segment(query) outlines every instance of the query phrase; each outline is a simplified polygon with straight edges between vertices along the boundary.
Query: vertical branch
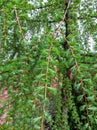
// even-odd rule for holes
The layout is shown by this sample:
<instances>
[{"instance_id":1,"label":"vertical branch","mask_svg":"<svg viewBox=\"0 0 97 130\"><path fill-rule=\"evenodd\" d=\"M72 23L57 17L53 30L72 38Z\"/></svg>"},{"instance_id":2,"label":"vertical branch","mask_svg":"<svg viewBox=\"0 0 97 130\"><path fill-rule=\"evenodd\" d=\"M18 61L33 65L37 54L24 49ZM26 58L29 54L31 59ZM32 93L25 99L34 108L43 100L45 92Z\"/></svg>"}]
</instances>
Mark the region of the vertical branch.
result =
<instances>
[{"instance_id":1,"label":"vertical branch","mask_svg":"<svg viewBox=\"0 0 97 130\"><path fill-rule=\"evenodd\" d=\"M62 36L65 38L64 47L65 50L69 49L71 53L75 63L76 69L76 73L80 72L80 68L77 61L76 56L72 48L69 43L68 38L69 33L70 35L69 26L68 20L71 18L72 18L69 14L68 9L70 5L70 0L67 0L65 4L66 9L65 13L65 17L64 18L66 31L65 32L65 36ZM85 85L82 78L81 80L80 78L80 82L82 86L82 89L84 101L86 105L86 120L88 124L89 127L90 125L88 114L88 106L86 96L84 91L85 89ZM63 95L64 97L64 94Z\"/></svg>"},{"instance_id":2,"label":"vertical branch","mask_svg":"<svg viewBox=\"0 0 97 130\"><path fill-rule=\"evenodd\" d=\"M65 9L66 7L64 15L65 27L66 31L65 32L65 37L67 38L70 33L68 27L68 20L69 18L68 9L70 5L70 0L67 0L65 3ZM64 49L68 49L68 44L66 40L64 43Z\"/></svg>"},{"instance_id":3,"label":"vertical branch","mask_svg":"<svg viewBox=\"0 0 97 130\"><path fill-rule=\"evenodd\" d=\"M88 125L89 127L90 125L90 123L88 115L88 107L87 98L84 91L85 91L85 85L82 78L81 77L80 81L82 88L84 101L86 106L86 118ZM76 70L76 74L80 72L80 68L77 61L75 54L73 50L69 44L68 40L65 38L67 42L69 49L75 62Z\"/></svg>"},{"instance_id":4,"label":"vertical branch","mask_svg":"<svg viewBox=\"0 0 97 130\"><path fill-rule=\"evenodd\" d=\"M22 29L22 26L21 28L19 17L17 11L16 5L15 4L14 9L16 17L16 21L17 21L20 32L21 35L23 40L25 39Z\"/></svg>"},{"instance_id":5,"label":"vertical branch","mask_svg":"<svg viewBox=\"0 0 97 130\"><path fill-rule=\"evenodd\" d=\"M4 40L6 43L7 31L7 22L5 14L5 7L3 5L3 9L4 19L4 25L3 29L4 35Z\"/></svg>"},{"instance_id":6,"label":"vertical branch","mask_svg":"<svg viewBox=\"0 0 97 130\"><path fill-rule=\"evenodd\" d=\"M53 43L55 39L53 38L51 42L48 54L47 64L46 71L46 83L44 87L44 102L42 115L41 126L40 130L44 130L44 124L43 126L44 122L45 114L44 116L46 104L45 101L47 97L47 92L48 84L47 86L48 82L47 84L48 77L48 73L50 61L51 52L53 45Z\"/></svg>"}]
</instances>

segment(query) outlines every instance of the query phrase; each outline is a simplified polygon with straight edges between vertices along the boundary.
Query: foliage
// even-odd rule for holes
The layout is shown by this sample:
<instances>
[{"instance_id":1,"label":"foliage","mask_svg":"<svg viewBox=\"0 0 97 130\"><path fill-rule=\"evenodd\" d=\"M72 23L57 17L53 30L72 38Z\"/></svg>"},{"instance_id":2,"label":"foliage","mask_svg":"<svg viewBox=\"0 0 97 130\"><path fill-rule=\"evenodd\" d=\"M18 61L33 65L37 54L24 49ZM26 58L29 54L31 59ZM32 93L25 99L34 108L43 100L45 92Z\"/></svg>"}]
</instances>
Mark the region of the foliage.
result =
<instances>
[{"instance_id":1,"label":"foliage","mask_svg":"<svg viewBox=\"0 0 97 130\"><path fill-rule=\"evenodd\" d=\"M54 130L97 130L97 90L96 86L97 82L96 80L97 76L97 59L96 57L97 53L96 48L97 34L97 29L96 25L97 19L97 4L96 0L87 1L79 0L50 0L46 1L40 0L33 1L21 0L11 0L9 1L5 0L1 0L0 5L0 48L0 88L2 92L3 87L6 86L8 93L8 98L5 102L0 99L0 104L3 104L0 109L0 115L2 115L2 111L7 111L6 122L2 125L6 129L12 129L19 130L23 129L28 130L47 130L45 129ZM92 49L90 47L92 44Z\"/></svg>"}]
</instances>

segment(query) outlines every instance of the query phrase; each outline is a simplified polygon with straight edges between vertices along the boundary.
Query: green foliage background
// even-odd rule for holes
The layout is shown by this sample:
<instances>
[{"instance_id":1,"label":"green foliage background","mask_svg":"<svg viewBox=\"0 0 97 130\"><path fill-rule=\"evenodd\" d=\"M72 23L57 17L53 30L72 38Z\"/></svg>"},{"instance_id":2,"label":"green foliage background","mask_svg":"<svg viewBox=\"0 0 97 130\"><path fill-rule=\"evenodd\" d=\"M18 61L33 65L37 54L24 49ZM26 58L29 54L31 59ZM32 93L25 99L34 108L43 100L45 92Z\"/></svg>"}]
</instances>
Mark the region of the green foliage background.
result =
<instances>
[{"instance_id":1,"label":"green foliage background","mask_svg":"<svg viewBox=\"0 0 97 130\"><path fill-rule=\"evenodd\" d=\"M8 94L8 100L5 102L0 101L3 105L0 109L0 116L6 110L8 111L6 119L6 123L3 124L4 129L9 130L13 129L18 130L24 129L27 130L91 130L97 130L97 90L96 86L97 82L97 49L96 45L97 39L97 4L96 0L49 0L45 2L42 0L30 1L32 0L1 0L0 3L0 87L1 91L4 86L8 87L7 88ZM91 50L90 44L93 44L94 49ZM70 77L72 72L72 78Z\"/></svg>"}]
</instances>

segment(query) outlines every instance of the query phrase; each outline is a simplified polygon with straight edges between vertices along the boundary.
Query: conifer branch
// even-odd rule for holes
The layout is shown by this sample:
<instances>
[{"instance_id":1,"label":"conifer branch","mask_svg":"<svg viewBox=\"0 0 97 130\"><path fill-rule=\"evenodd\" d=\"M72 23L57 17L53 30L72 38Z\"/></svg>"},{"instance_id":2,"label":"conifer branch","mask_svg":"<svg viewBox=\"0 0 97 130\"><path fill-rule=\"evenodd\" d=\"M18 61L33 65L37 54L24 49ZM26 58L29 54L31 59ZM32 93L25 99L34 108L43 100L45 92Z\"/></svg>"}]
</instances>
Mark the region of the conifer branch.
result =
<instances>
[{"instance_id":1,"label":"conifer branch","mask_svg":"<svg viewBox=\"0 0 97 130\"><path fill-rule=\"evenodd\" d=\"M81 86L82 84L83 96L86 107L86 119L89 127L90 127L90 123L88 115L89 115L88 112L88 107L87 98L85 92L85 84L82 78L80 80ZM73 58L74 58L76 69L76 73L77 75L80 71L80 68L77 61L76 56L71 46L70 46L69 42L66 37L64 37L68 45L68 47L71 53ZM63 35L63 34L62 33L62 35Z\"/></svg>"},{"instance_id":2,"label":"conifer branch","mask_svg":"<svg viewBox=\"0 0 97 130\"><path fill-rule=\"evenodd\" d=\"M4 41L6 41L7 33L7 20L5 16L5 7L3 5L3 9L4 19L4 25L3 29L4 35Z\"/></svg>"},{"instance_id":3,"label":"conifer branch","mask_svg":"<svg viewBox=\"0 0 97 130\"><path fill-rule=\"evenodd\" d=\"M55 38L53 38L50 44L49 53L48 51L47 61L46 74L46 83L44 87L44 102L42 115L41 128L40 130L44 130L44 124L43 126L44 122L44 119L45 117L44 118L45 114L44 116L46 108L46 103L45 103L47 96L47 92L48 84L47 86L48 82L47 84L48 78L48 74L50 61L51 52Z\"/></svg>"},{"instance_id":4,"label":"conifer branch","mask_svg":"<svg viewBox=\"0 0 97 130\"><path fill-rule=\"evenodd\" d=\"M17 11L16 5L15 4L14 9L16 17L16 21L17 21L20 32L21 35L23 40L25 39L22 29L19 18Z\"/></svg>"}]
</instances>

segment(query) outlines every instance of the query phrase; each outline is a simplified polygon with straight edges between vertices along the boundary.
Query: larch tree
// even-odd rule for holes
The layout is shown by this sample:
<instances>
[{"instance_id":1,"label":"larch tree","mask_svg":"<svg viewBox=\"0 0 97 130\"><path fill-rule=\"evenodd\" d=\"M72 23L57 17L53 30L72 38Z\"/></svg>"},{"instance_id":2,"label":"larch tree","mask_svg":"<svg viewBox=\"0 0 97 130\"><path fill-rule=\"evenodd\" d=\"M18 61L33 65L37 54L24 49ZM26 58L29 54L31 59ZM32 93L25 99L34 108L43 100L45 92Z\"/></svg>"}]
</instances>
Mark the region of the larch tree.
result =
<instances>
[{"instance_id":1,"label":"larch tree","mask_svg":"<svg viewBox=\"0 0 97 130\"><path fill-rule=\"evenodd\" d=\"M97 38L97 1L95 0L28 0L1 0L0 3L0 98L0 129L12 130L10 129L21 130L23 129L28 130L97 130L97 90L96 86L97 82L97 44L96 46Z\"/></svg>"}]
</instances>

